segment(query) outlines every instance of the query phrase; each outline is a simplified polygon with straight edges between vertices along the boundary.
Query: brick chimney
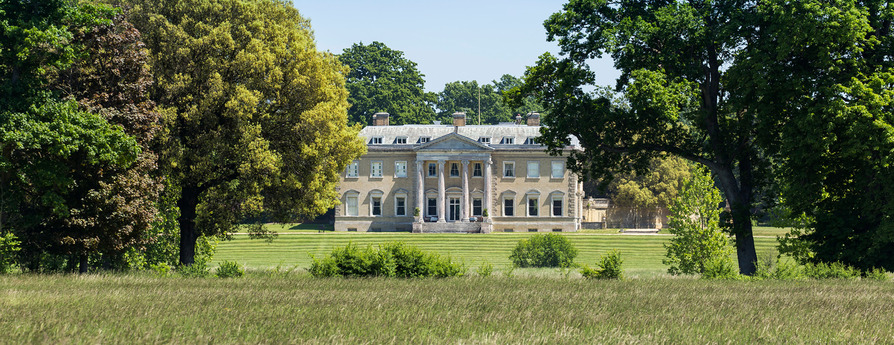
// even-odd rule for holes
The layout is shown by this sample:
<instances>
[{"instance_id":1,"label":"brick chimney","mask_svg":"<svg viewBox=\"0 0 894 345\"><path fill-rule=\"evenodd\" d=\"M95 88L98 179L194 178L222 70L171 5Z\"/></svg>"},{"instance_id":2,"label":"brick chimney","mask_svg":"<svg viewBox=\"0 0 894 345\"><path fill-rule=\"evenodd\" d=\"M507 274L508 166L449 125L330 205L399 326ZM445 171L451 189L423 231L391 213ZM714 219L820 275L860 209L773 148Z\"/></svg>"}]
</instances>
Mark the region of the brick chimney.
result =
<instances>
[{"instance_id":1,"label":"brick chimney","mask_svg":"<svg viewBox=\"0 0 894 345\"><path fill-rule=\"evenodd\" d=\"M465 126L466 122L466 114L463 112L455 112L453 115L453 125L458 127L461 126Z\"/></svg>"},{"instance_id":2,"label":"brick chimney","mask_svg":"<svg viewBox=\"0 0 894 345\"><path fill-rule=\"evenodd\" d=\"M376 126L389 126L389 120L390 116L389 113L383 112L378 112L380 113L375 113L373 116L373 125Z\"/></svg>"},{"instance_id":3,"label":"brick chimney","mask_svg":"<svg viewBox=\"0 0 894 345\"><path fill-rule=\"evenodd\" d=\"M528 126L540 126L540 114L535 112L531 112L527 116L526 122Z\"/></svg>"}]
</instances>

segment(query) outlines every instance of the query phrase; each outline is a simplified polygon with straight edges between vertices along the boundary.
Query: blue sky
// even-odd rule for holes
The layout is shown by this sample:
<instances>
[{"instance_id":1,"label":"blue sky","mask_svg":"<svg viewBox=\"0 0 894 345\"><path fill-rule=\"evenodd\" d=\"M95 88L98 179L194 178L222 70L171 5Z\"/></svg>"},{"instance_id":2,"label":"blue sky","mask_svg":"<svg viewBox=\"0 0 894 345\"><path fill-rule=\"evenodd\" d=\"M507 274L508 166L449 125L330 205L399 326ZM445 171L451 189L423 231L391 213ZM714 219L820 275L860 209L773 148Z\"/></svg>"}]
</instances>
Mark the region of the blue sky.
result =
<instances>
[{"instance_id":1,"label":"blue sky","mask_svg":"<svg viewBox=\"0 0 894 345\"><path fill-rule=\"evenodd\" d=\"M533 65L541 54L548 51L558 54L558 46L553 42L547 42L543 22L553 13L560 11L564 2L559 0L513 1L506 0L417 1L384 0L372 1L329 0L291 0L303 17L311 20L318 48L338 54L355 43L380 41L392 49L403 51L408 59L417 63L419 71L425 75L427 91L440 92L446 83L461 80L476 80L481 84L490 83L504 74L522 76L526 66ZM610 59L591 62L591 68L597 71L597 84L613 86L618 73L613 69Z\"/></svg>"}]
</instances>

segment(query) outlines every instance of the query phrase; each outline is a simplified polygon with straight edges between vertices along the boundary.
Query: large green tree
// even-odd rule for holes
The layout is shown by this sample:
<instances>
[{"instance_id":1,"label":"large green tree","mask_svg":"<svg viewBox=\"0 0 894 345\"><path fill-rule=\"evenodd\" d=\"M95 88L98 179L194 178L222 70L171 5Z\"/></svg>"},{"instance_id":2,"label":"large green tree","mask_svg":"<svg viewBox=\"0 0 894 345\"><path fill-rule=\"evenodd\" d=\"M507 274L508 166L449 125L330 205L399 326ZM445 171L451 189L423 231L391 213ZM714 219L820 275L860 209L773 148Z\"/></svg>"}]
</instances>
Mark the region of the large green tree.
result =
<instances>
[{"instance_id":1,"label":"large green tree","mask_svg":"<svg viewBox=\"0 0 894 345\"><path fill-rule=\"evenodd\" d=\"M813 253L812 260L830 262L838 261L865 269L881 267L894 271L894 166L894 83L894 1L826 1L762 2L754 10L754 25L742 30L748 46L728 72L731 78L738 81L729 98L761 119L756 140L778 159L782 196L795 216L805 215L810 229L800 237Z\"/></svg>"},{"instance_id":2,"label":"large green tree","mask_svg":"<svg viewBox=\"0 0 894 345\"><path fill-rule=\"evenodd\" d=\"M623 166L645 170L649 158L666 152L709 167L731 208L731 230L735 236L740 272L751 275L756 260L750 219L757 192L776 176L770 167L780 168L784 188L795 210L814 214L818 231L810 236L817 251L829 251L824 260L845 259L844 248L854 243L877 254L891 249L890 240L869 240L874 234L890 239L887 220L890 216L890 193L885 192L890 124L889 82L891 5L888 1L663 1L636 1L572 0L545 22L549 40L559 41L562 59L546 54L526 74L526 85L515 93L516 98L529 92L538 96L557 115L547 118L546 140L555 151L571 133L579 137L587 150L570 156L572 164L586 175L611 178ZM628 102L621 105L583 89L596 78L587 67L586 60L608 54L622 73L616 86ZM869 217L845 232L834 228L862 215ZM819 232L821 222L829 230Z\"/></svg>"},{"instance_id":3,"label":"large green tree","mask_svg":"<svg viewBox=\"0 0 894 345\"><path fill-rule=\"evenodd\" d=\"M59 228L82 234L94 241L99 252L105 256L103 261L108 264L121 261L121 255L129 247L142 244L149 240L148 233L156 214L158 198L161 190L161 179L156 170L156 156L149 146L159 125L159 116L148 96L148 90L153 82L147 65L148 53L142 43L140 33L125 19L125 15L119 11L108 22L75 34L74 41L84 46L84 54L70 68L63 70L53 84L63 94L77 100L81 108L101 115L111 124L118 126L135 139L140 146L141 151L133 165L126 168L108 169L102 178L79 183L78 194L79 201L72 210L72 216L55 226Z\"/></svg>"},{"instance_id":4,"label":"large green tree","mask_svg":"<svg viewBox=\"0 0 894 345\"><path fill-rule=\"evenodd\" d=\"M149 94L163 116L163 129L159 136L159 166L165 172L180 211L180 263L188 266L194 262L196 241L200 235L227 234L244 216L256 216L262 212L278 220L293 220L321 214L339 202L335 186L346 164L363 153L364 146L357 136L360 127L347 126L347 95L343 73L348 72L333 54L317 51L309 22L287 2L276 0L131 0L131 21L141 32L150 54L150 63L155 83Z\"/></svg>"},{"instance_id":5,"label":"large green tree","mask_svg":"<svg viewBox=\"0 0 894 345\"><path fill-rule=\"evenodd\" d=\"M357 43L345 49L338 59L350 68L345 79L349 94L348 101L350 105L348 113L350 122L365 125L372 125L372 116L378 112L386 112L390 114L390 123L395 125L404 124L429 124L436 116L433 107L437 95L424 91L424 75L419 72L414 62L406 58L403 52L389 48L383 43L374 41L370 44Z\"/></svg>"},{"instance_id":6,"label":"large green tree","mask_svg":"<svg viewBox=\"0 0 894 345\"><path fill-rule=\"evenodd\" d=\"M481 124L495 124L499 122L511 121L514 116L507 107L503 105L502 97L492 84L479 85L476 81L457 81L446 84L443 90L439 93L437 106L439 110L439 116L446 121L452 121L451 115L456 112L466 112L468 124L477 124L479 107L481 112L480 117Z\"/></svg>"},{"instance_id":7,"label":"large green tree","mask_svg":"<svg viewBox=\"0 0 894 345\"><path fill-rule=\"evenodd\" d=\"M626 207L651 208L667 208L692 176L690 163L681 158L673 156L657 157L650 160L648 170L641 174L631 171L617 174L608 185L606 190L615 205Z\"/></svg>"},{"instance_id":8,"label":"large green tree","mask_svg":"<svg viewBox=\"0 0 894 345\"><path fill-rule=\"evenodd\" d=\"M22 241L24 268L39 270L43 253L78 256L82 271L86 269L86 256L97 251L111 252L136 241L147 223L141 211L123 207L115 200L103 200L110 197L128 198L132 196L108 186L117 184L119 173L128 169L141 153L139 142L128 136L120 126L110 124L96 109L64 98L83 99L83 94L60 87L59 76L68 74L96 55L86 38L101 36L103 31L118 26L114 19L116 11L108 6L84 5L74 1L0 1L0 101L0 232L13 231ZM98 79L113 84L122 78L108 79L99 72ZM104 206L111 206L107 212L98 210ZM117 90L109 89L108 94L116 94Z\"/></svg>"},{"instance_id":9,"label":"large green tree","mask_svg":"<svg viewBox=\"0 0 894 345\"><path fill-rule=\"evenodd\" d=\"M451 115L456 112L465 112L467 116L467 124L478 124L478 113L480 108L480 124L496 124L500 122L514 121L516 115L523 115L533 112L540 112L542 116L546 115L541 107L532 96L522 98L517 106L504 100L503 93L523 84L520 78L505 74L498 81L494 81L490 84L479 85L477 81L459 81L448 83L438 95L437 105L439 118L446 121L451 121Z\"/></svg>"},{"instance_id":10,"label":"large green tree","mask_svg":"<svg viewBox=\"0 0 894 345\"><path fill-rule=\"evenodd\" d=\"M585 151L571 153L569 160L572 167L586 176L610 181L614 175L629 168L643 172L654 157L668 153L709 167L731 208L732 232L735 236L740 272L748 274L754 273L756 258L750 212L755 189L762 181L760 150L752 143L755 132L753 113L728 101L727 66L736 63L736 54L746 42L738 33L744 23L740 15L748 5L746 1L628 1L617 3L601 0L570 0L561 12L552 15L544 24L550 41L559 41L562 59L546 53L525 75L526 85L515 93L516 98L533 93L552 113L544 120L543 140L553 152L559 153L570 134L578 136ZM621 72L617 87L629 103L622 105L613 103L611 99L585 90L595 83L595 75L587 68L587 60L609 54Z\"/></svg>"}]
</instances>

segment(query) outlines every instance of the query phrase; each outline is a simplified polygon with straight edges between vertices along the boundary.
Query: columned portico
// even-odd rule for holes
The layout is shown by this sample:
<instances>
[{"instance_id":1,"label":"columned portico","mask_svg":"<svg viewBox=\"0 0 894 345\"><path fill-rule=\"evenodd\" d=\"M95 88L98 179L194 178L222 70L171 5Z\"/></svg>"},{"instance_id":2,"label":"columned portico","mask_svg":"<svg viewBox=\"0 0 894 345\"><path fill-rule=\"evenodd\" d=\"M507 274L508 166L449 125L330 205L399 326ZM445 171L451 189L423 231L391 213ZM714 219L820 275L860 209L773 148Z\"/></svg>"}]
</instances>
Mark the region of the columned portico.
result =
<instances>
[{"instance_id":1,"label":"columned portico","mask_svg":"<svg viewBox=\"0 0 894 345\"><path fill-rule=\"evenodd\" d=\"M493 215L494 210L492 208L492 189L491 185L492 177L492 161L490 156L488 156L483 164L484 166L484 209L488 210L489 215Z\"/></svg>"},{"instance_id":2,"label":"columned portico","mask_svg":"<svg viewBox=\"0 0 894 345\"><path fill-rule=\"evenodd\" d=\"M445 216L445 204L446 192L444 174L445 160L438 160L438 196L437 203L438 223L444 223L445 221L444 214Z\"/></svg>"},{"instance_id":3,"label":"columned portico","mask_svg":"<svg viewBox=\"0 0 894 345\"><path fill-rule=\"evenodd\" d=\"M462 160L462 200L461 207L460 218L462 222L469 222L469 207L470 205L469 194L468 171L469 161L467 160Z\"/></svg>"},{"instance_id":4,"label":"columned portico","mask_svg":"<svg viewBox=\"0 0 894 345\"><path fill-rule=\"evenodd\" d=\"M423 165L423 161L416 159L416 179L415 183L416 189L416 207L421 213L424 209L424 200Z\"/></svg>"}]
</instances>

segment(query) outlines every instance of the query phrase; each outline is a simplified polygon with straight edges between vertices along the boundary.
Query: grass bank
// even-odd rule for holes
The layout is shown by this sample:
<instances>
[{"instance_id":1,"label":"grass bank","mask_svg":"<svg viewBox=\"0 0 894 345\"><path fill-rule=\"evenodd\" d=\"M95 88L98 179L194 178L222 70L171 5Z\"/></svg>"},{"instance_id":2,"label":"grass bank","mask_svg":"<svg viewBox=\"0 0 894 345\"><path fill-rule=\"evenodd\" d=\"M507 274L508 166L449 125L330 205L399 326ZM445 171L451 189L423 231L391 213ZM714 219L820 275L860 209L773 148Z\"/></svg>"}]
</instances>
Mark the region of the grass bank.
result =
<instances>
[{"instance_id":1,"label":"grass bank","mask_svg":"<svg viewBox=\"0 0 894 345\"><path fill-rule=\"evenodd\" d=\"M401 241L417 246L422 250L434 252L465 262L472 269L486 261L498 268L509 267L511 263L508 258L519 239L530 237L529 233L451 234L371 233L317 232L305 233L280 234L273 242L249 239L247 235L236 235L232 241L220 242L212 264L215 268L218 263L225 260L238 262L248 268L261 269L279 266L309 267L311 262L310 255L324 256L334 248L352 243L359 246L376 245L391 241ZM625 274L636 276L651 276L663 274L667 268L661 263L665 256L664 245L670 237L662 235L624 235L616 233L564 233L580 252L575 262L593 265L601 255L613 249L621 250ZM757 237L755 241L759 257L766 255L776 256L776 237Z\"/></svg>"},{"instance_id":2,"label":"grass bank","mask_svg":"<svg viewBox=\"0 0 894 345\"><path fill-rule=\"evenodd\" d=\"M242 279L213 279L159 278L137 275L46 276L18 274L0 277L0 343L320 343L371 344L488 343L495 344L688 343L894 343L894 283L865 281L708 281L692 279L645 279L613 281L530 277L523 279L503 277L407 280L391 279L312 279L303 274L280 277L255 275Z\"/></svg>"}]
</instances>

